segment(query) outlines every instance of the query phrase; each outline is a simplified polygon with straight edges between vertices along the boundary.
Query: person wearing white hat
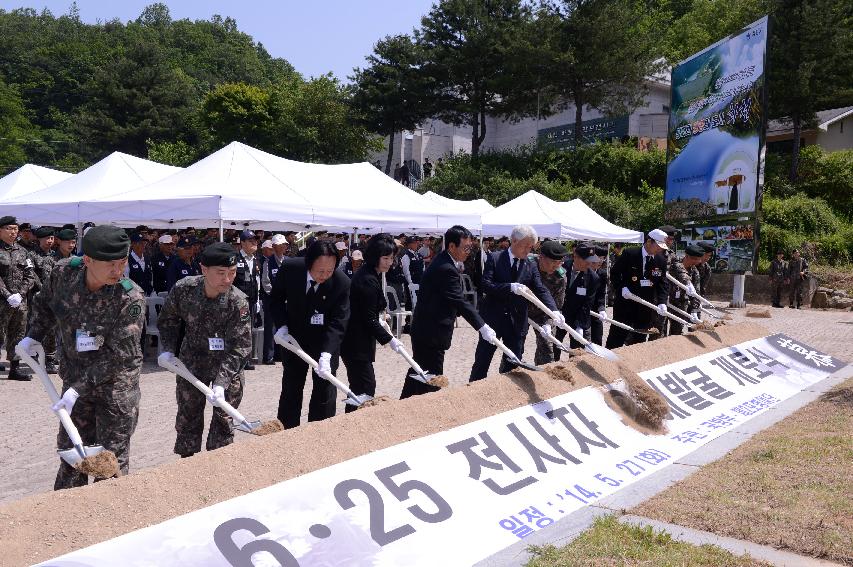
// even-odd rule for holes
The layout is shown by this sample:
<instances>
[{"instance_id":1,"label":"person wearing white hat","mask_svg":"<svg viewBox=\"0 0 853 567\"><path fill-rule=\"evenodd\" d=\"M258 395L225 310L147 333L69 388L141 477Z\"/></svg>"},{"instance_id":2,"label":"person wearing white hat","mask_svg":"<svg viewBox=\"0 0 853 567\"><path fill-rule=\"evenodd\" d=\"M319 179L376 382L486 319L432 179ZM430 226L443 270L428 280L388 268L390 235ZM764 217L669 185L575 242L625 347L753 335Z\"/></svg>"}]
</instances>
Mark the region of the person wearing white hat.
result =
<instances>
[{"instance_id":1,"label":"person wearing white hat","mask_svg":"<svg viewBox=\"0 0 853 567\"><path fill-rule=\"evenodd\" d=\"M159 252L154 256L152 265L153 269L153 283L155 293L165 292L169 291L168 280L168 275L169 267L174 257L175 245L172 234L163 234L158 238L159 248Z\"/></svg>"},{"instance_id":2,"label":"person wearing white hat","mask_svg":"<svg viewBox=\"0 0 853 567\"><path fill-rule=\"evenodd\" d=\"M647 233L644 244L640 247L625 249L611 269L611 279L615 294L615 299L613 315L614 319L637 329L647 329L653 326L657 316L665 314L668 295L667 270L667 259L661 252L668 249L666 233L657 228ZM611 326L605 346L610 349L645 341L646 335L630 332L615 326ZM653 310L629 299L631 293L658 306L657 310Z\"/></svg>"},{"instance_id":3,"label":"person wearing white hat","mask_svg":"<svg viewBox=\"0 0 853 567\"><path fill-rule=\"evenodd\" d=\"M264 242L263 247L269 242L273 253L267 257L261 272L261 298L263 313L264 331L262 364L273 365L276 358L280 358L280 347L276 346L274 339L275 327L271 307L270 295L272 291L273 283L282 264L287 255L288 242L284 234L274 234L270 240Z\"/></svg>"}]
</instances>

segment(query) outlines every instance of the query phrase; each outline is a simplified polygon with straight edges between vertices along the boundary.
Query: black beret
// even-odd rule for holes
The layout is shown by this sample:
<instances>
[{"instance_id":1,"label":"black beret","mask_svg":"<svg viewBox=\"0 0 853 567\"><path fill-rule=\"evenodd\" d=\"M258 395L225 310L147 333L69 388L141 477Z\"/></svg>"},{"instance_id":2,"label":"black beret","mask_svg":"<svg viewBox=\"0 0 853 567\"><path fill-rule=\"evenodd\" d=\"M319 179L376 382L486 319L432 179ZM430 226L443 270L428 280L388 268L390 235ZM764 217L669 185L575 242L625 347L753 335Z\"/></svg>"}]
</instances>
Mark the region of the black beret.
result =
<instances>
[{"instance_id":1,"label":"black beret","mask_svg":"<svg viewBox=\"0 0 853 567\"><path fill-rule=\"evenodd\" d=\"M201 253L199 260L202 265L209 267L219 266L224 267L231 267L236 265L238 252L231 245L223 242L219 242L208 245Z\"/></svg>"},{"instance_id":2,"label":"black beret","mask_svg":"<svg viewBox=\"0 0 853 567\"><path fill-rule=\"evenodd\" d=\"M697 243L706 253L709 252L714 252L716 249L714 245L709 243L701 241Z\"/></svg>"},{"instance_id":3,"label":"black beret","mask_svg":"<svg viewBox=\"0 0 853 567\"><path fill-rule=\"evenodd\" d=\"M195 243L195 238L191 237L185 237L178 240L177 244L177 248L187 248L192 247Z\"/></svg>"},{"instance_id":4,"label":"black beret","mask_svg":"<svg viewBox=\"0 0 853 567\"><path fill-rule=\"evenodd\" d=\"M146 241L145 237L141 234L138 232L134 232L134 233L130 235L130 239L131 243L134 243Z\"/></svg>"},{"instance_id":5,"label":"black beret","mask_svg":"<svg viewBox=\"0 0 853 567\"><path fill-rule=\"evenodd\" d=\"M78 239L77 238L76 230L65 228L61 230L56 234L58 240L69 241Z\"/></svg>"},{"instance_id":6,"label":"black beret","mask_svg":"<svg viewBox=\"0 0 853 567\"><path fill-rule=\"evenodd\" d=\"M51 227L43 226L35 230L34 234L36 238L44 238L54 236L54 229Z\"/></svg>"},{"instance_id":7,"label":"black beret","mask_svg":"<svg viewBox=\"0 0 853 567\"><path fill-rule=\"evenodd\" d=\"M557 260L561 260L568 255L567 249L557 241L549 240L550 241L543 242L540 249L540 253L547 258Z\"/></svg>"},{"instance_id":8,"label":"black beret","mask_svg":"<svg viewBox=\"0 0 853 567\"><path fill-rule=\"evenodd\" d=\"M694 257L701 257L705 255L705 250L700 246L696 244L690 244L686 249L686 255Z\"/></svg>"},{"instance_id":9,"label":"black beret","mask_svg":"<svg viewBox=\"0 0 853 567\"><path fill-rule=\"evenodd\" d=\"M674 226L669 225L665 225L658 228L658 229L664 232L669 236L671 236L675 235L678 231Z\"/></svg>"},{"instance_id":10,"label":"black beret","mask_svg":"<svg viewBox=\"0 0 853 567\"><path fill-rule=\"evenodd\" d=\"M4 227L10 225L17 225L17 219L13 216L8 215L6 216L0 217L0 227ZM29 228L29 226L26 227Z\"/></svg>"},{"instance_id":11,"label":"black beret","mask_svg":"<svg viewBox=\"0 0 853 567\"><path fill-rule=\"evenodd\" d=\"M63 224L62 229L68 229L75 230L76 228L76 226L72 223L68 223L64 225Z\"/></svg>"},{"instance_id":12,"label":"black beret","mask_svg":"<svg viewBox=\"0 0 853 567\"><path fill-rule=\"evenodd\" d=\"M107 261L117 260L127 258L130 246L130 239L126 232L121 228L109 225L97 225L88 230L83 238L82 246L84 254L96 260Z\"/></svg>"}]
</instances>

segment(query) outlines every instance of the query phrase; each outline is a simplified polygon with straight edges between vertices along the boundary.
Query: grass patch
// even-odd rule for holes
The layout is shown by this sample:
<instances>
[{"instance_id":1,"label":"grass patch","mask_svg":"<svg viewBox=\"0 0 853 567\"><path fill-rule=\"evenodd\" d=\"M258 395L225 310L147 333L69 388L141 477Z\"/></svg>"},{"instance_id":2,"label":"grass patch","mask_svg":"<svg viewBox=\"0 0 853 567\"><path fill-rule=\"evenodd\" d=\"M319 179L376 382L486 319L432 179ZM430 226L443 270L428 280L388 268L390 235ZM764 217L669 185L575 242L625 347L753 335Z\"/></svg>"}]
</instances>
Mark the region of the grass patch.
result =
<instances>
[{"instance_id":1,"label":"grass patch","mask_svg":"<svg viewBox=\"0 0 853 567\"><path fill-rule=\"evenodd\" d=\"M709 545L698 546L676 541L666 531L656 531L652 528L623 524L613 514L597 518L590 529L583 533L571 543L561 548L549 545L529 548L534 557L527 563L527 567L612 566L633 566L656 567L689 565L714 567L723 566L739 567L744 566L766 566L770 564L747 557L739 557L717 546Z\"/></svg>"},{"instance_id":2,"label":"grass patch","mask_svg":"<svg viewBox=\"0 0 853 567\"><path fill-rule=\"evenodd\" d=\"M853 566L853 423L853 380L849 380L775 425L761 432L717 462L709 464L696 473L634 509L631 513L739 539L743 539Z\"/></svg>"}]
</instances>

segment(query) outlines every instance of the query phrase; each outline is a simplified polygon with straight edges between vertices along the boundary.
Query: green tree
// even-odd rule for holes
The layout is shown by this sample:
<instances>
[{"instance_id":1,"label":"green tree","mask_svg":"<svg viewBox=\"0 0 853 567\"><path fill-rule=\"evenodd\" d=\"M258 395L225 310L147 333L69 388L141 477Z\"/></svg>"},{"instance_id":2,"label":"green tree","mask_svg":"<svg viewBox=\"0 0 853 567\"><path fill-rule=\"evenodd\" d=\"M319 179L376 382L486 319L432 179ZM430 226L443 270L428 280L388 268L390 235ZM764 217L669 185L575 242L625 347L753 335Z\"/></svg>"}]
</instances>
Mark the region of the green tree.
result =
<instances>
[{"instance_id":1,"label":"green tree","mask_svg":"<svg viewBox=\"0 0 853 567\"><path fill-rule=\"evenodd\" d=\"M238 141L257 147L266 146L270 140L272 121L269 111L270 101L270 93L261 87L240 83L235 84L227 83L218 86L206 95L201 105L199 116L202 123L216 146L222 146L233 141Z\"/></svg>"},{"instance_id":2,"label":"green tree","mask_svg":"<svg viewBox=\"0 0 853 567\"><path fill-rule=\"evenodd\" d=\"M519 53L530 53L525 43L530 37L531 13L529 7L520 0L440 0L422 20L420 29L415 32L417 45L423 49L424 62L423 71L434 83L429 97L434 105L431 115L456 125L468 124L472 127L472 156L476 158L486 135L486 117L490 115L518 117L534 113L536 109L530 98L529 81L520 80L516 72L523 68Z\"/></svg>"},{"instance_id":3,"label":"green tree","mask_svg":"<svg viewBox=\"0 0 853 567\"><path fill-rule=\"evenodd\" d=\"M817 110L853 104L853 15L853 4L845 0L778 0L771 15L769 50L768 89L769 113L776 118L789 118L793 124L793 146L789 174L790 181L795 182L798 178L801 129L815 125Z\"/></svg>"},{"instance_id":4,"label":"green tree","mask_svg":"<svg viewBox=\"0 0 853 567\"><path fill-rule=\"evenodd\" d=\"M147 159L159 163L181 167L186 167L198 160L200 156L197 148L192 146L181 140L173 142L163 141L158 142L150 139L146 140L147 150Z\"/></svg>"},{"instance_id":5,"label":"green tree","mask_svg":"<svg viewBox=\"0 0 853 567\"><path fill-rule=\"evenodd\" d=\"M582 138L581 124L585 107L597 108L607 115L626 114L641 104L648 91L648 77L658 72L663 66L658 38L665 14L649 8L648 3L637 0L564 0L560 3L545 3L537 15L547 70L546 84L550 85L551 103L548 108L561 109L573 103L575 110L575 143L580 146Z\"/></svg>"},{"instance_id":6,"label":"green tree","mask_svg":"<svg viewBox=\"0 0 853 567\"><path fill-rule=\"evenodd\" d=\"M393 153L394 134L400 131L413 129L430 114L426 104L426 95L429 79L423 71L417 48L410 37L406 35L384 37L374 47L374 52L367 57L368 65L365 69L356 68L350 78L354 83L352 101L352 106L360 116L362 124L370 131L388 137L388 154L384 173L389 174Z\"/></svg>"},{"instance_id":7,"label":"green tree","mask_svg":"<svg viewBox=\"0 0 853 567\"><path fill-rule=\"evenodd\" d=\"M29 139L34 137L33 128L26 116L24 106L19 94L16 89L10 87L0 80L0 175L3 175L27 162L26 147Z\"/></svg>"}]
</instances>

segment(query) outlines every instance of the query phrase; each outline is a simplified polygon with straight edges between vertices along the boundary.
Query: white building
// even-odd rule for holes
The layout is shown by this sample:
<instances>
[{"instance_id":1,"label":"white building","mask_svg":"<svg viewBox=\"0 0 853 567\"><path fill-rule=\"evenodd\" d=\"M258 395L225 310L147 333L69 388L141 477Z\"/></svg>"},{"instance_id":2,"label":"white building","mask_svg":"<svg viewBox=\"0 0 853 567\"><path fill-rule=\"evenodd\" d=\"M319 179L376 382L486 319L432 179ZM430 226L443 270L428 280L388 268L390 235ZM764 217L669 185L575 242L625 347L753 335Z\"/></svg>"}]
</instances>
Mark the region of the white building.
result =
<instances>
[{"instance_id":1,"label":"white building","mask_svg":"<svg viewBox=\"0 0 853 567\"><path fill-rule=\"evenodd\" d=\"M801 146L810 145L817 145L829 152L840 150L853 149L853 106L833 109L817 112L817 124L816 128L802 129L801 134ZM770 120L767 127L767 137L768 151L774 151L790 153L793 141L793 125L790 121Z\"/></svg>"}]
</instances>

